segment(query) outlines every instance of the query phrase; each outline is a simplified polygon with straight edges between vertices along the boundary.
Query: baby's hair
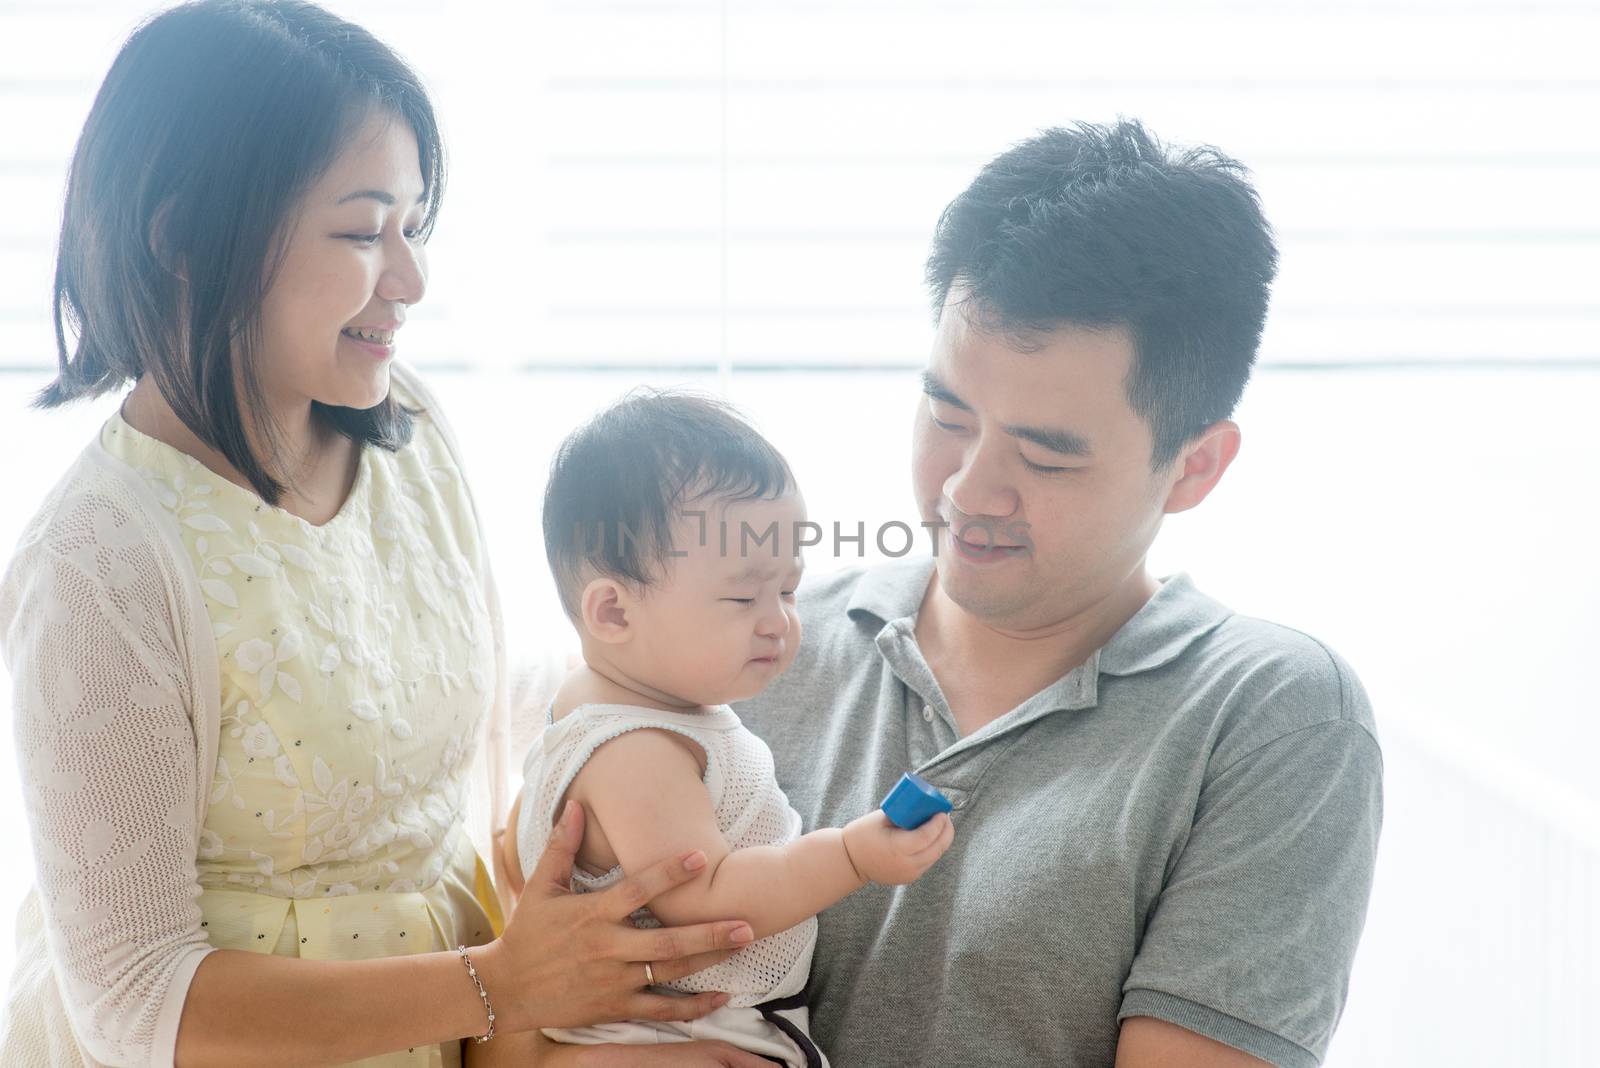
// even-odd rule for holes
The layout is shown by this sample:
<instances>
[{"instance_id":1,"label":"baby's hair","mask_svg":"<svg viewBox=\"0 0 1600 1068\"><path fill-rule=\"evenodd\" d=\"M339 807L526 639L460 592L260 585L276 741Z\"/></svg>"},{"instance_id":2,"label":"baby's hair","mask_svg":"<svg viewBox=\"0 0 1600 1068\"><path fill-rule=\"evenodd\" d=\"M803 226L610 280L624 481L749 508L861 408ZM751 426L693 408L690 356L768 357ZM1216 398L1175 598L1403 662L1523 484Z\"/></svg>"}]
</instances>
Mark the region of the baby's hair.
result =
<instances>
[{"instance_id":1,"label":"baby's hair","mask_svg":"<svg viewBox=\"0 0 1600 1068\"><path fill-rule=\"evenodd\" d=\"M643 592L662 576L672 550L671 527L686 507L713 498L726 503L783 496L796 483L783 456L729 404L711 396L685 390L637 387L565 438L553 459L543 502L543 531L547 557L564 612L574 623L582 616L579 598L586 580L585 567Z\"/></svg>"}]
</instances>

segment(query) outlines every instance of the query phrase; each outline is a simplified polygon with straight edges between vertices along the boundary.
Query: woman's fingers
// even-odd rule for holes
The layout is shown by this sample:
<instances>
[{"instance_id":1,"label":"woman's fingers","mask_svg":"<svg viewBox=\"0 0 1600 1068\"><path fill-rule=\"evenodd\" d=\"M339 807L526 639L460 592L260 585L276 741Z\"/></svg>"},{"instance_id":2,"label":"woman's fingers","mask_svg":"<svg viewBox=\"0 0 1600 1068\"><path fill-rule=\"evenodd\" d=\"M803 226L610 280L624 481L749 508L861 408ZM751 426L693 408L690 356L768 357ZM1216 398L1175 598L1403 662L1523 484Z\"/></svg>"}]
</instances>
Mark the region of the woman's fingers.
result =
<instances>
[{"instance_id":1,"label":"woman's fingers","mask_svg":"<svg viewBox=\"0 0 1600 1068\"><path fill-rule=\"evenodd\" d=\"M653 975L658 983L669 983L724 961L732 954L733 950L719 950L711 952L685 957L652 962Z\"/></svg>"},{"instance_id":2,"label":"woman's fingers","mask_svg":"<svg viewBox=\"0 0 1600 1068\"><path fill-rule=\"evenodd\" d=\"M732 921L650 930L635 929L626 918L654 897L694 877L707 864L703 851L661 862L601 893L573 895L568 887L583 826L582 806L568 803L502 935L478 955L495 988L520 992L518 1012L501 1012L519 1028L577 1026L633 1018L632 1003L646 988L645 962L650 963L656 982L671 982L721 960L755 937L748 923ZM718 1007L717 994L691 999L672 999L673 1008L682 1015L660 1018L695 1019Z\"/></svg>"},{"instance_id":3,"label":"woman's fingers","mask_svg":"<svg viewBox=\"0 0 1600 1068\"><path fill-rule=\"evenodd\" d=\"M703 851L696 850L677 858L660 861L600 894L601 904L609 918L619 921L623 920L661 894L696 877L708 862Z\"/></svg>"},{"instance_id":4,"label":"woman's fingers","mask_svg":"<svg viewBox=\"0 0 1600 1068\"><path fill-rule=\"evenodd\" d=\"M772 1060L748 1052L726 1043L718 1042L706 1043L706 1049L713 1059L707 1063L722 1068L772 1068Z\"/></svg>"},{"instance_id":5,"label":"woman's fingers","mask_svg":"<svg viewBox=\"0 0 1600 1068\"><path fill-rule=\"evenodd\" d=\"M651 963L654 968L662 962L702 956L715 952L740 948L753 940L753 933L748 924L741 921L723 921L697 925L644 930L618 930L619 960Z\"/></svg>"},{"instance_id":6,"label":"woman's fingers","mask_svg":"<svg viewBox=\"0 0 1600 1068\"><path fill-rule=\"evenodd\" d=\"M568 800L561 818L549 837L546 847L533 871L529 875L523 890L537 892L547 897L570 892L571 875L577 852L582 840L583 816L582 806Z\"/></svg>"},{"instance_id":7,"label":"woman's fingers","mask_svg":"<svg viewBox=\"0 0 1600 1068\"><path fill-rule=\"evenodd\" d=\"M628 1000L627 1018L662 1022L695 1020L705 1016L726 1004L729 995L718 993L704 993L681 997L641 993Z\"/></svg>"}]
</instances>

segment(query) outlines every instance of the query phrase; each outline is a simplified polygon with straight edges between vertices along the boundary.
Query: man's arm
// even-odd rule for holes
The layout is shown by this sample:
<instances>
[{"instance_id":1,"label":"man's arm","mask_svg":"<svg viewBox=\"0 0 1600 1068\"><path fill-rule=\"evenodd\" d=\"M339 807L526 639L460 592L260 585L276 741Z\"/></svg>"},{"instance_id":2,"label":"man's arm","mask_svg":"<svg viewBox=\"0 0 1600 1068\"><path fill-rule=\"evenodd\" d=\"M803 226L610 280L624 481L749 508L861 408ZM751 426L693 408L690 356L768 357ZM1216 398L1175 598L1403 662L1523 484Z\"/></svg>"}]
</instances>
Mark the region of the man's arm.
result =
<instances>
[{"instance_id":1,"label":"man's arm","mask_svg":"<svg viewBox=\"0 0 1600 1068\"><path fill-rule=\"evenodd\" d=\"M1157 1018L1134 1016L1123 1021L1116 1053L1115 1068L1264 1068L1270 1068L1270 1063L1235 1048Z\"/></svg>"},{"instance_id":2,"label":"man's arm","mask_svg":"<svg viewBox=\"0 0 1600 1068\"><path fill-rule=\"evenodd\" d=\"M1354 717L1328 720L1277 735L1212 775L1203 787L1188 839L1154 907L1124 986L1119 1019L1157 1019L1243 1050L1282 1068L1315 1068L1326 1049L1343 1004L1369 897L1381 819L1381 753L1362 721ZM1316 708L1339 701L1313 692Z\"/></svg>"}]
</instances>

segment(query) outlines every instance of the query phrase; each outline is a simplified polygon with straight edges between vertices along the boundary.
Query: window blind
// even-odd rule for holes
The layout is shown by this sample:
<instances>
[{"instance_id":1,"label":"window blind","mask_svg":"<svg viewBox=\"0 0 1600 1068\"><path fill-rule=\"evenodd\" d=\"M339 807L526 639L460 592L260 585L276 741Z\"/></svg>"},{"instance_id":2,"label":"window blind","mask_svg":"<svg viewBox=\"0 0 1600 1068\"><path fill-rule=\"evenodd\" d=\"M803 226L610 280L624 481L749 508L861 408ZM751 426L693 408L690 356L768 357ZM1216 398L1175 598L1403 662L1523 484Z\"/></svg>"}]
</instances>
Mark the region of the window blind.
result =
<instances>
[{"instance_id":1,"label":"window blind","mask_svg":"<svg viewBox=\"0 0 1600 1068\"><path fill-rule=\"evenodd\" d=\"M434 91L452 151L451 190L430 250L433 280L404 338L408 357L425 364L471 367L843 368L912 365L924 356L929 326L920 270L937 213L998 150L1046 125L1130 115L1172 143L1212 143L1251 166L1283 251L1262 361L1300 366L1600 363L1600 207L1590 193L1600 179L1600 76L1592 63L1600 16L1594 5L1493 3L963 3L939 1L545 2L518 4L332 3L410 58ZM0 197L0 367L37 370L54 364L47 296L67 163L100 76L148 5L19 3L0 9Z\"/></svg>"}]
</instances>

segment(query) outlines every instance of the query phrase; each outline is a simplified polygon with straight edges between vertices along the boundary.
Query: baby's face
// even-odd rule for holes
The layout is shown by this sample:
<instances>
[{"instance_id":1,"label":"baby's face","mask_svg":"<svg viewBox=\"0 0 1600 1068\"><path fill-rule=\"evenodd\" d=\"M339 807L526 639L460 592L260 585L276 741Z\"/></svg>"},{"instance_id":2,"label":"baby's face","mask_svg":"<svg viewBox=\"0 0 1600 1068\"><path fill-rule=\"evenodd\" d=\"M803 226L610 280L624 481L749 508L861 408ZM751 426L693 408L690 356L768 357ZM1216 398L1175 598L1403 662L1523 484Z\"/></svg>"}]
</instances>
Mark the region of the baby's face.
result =
<instances>
[{"instance_id":1,"label":"baby's face","mask_svg":"<svg viewBox=\"0 0 1600 1068\"><path fill-rule=\"evenodd\" d=\"M806 513L803 497L793 491L781 497L728 504L713 499L689 503L686 510L705 510L705 518L681 514L674 526L674 549L683 554L670 560L667 574L628 615L639 628L631 656L638 658L633 668L654 687L696 704L713 705L752 698L791 665L799 645L801 629L793 595L804 567L797 541Z\"/></svg>"}]
</instances>

